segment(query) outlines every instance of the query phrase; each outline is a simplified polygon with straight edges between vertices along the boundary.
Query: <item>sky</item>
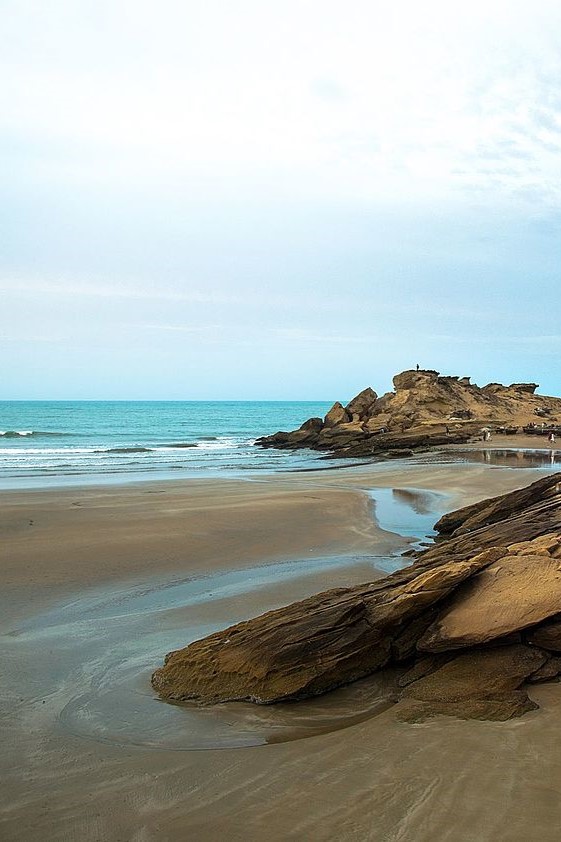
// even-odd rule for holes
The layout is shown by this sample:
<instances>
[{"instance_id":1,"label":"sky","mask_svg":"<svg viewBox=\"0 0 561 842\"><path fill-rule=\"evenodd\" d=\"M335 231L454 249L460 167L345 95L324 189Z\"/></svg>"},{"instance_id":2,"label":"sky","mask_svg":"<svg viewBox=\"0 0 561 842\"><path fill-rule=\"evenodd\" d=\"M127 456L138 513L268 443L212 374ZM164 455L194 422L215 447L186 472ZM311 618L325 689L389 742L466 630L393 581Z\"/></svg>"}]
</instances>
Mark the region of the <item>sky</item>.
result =
<instances>
[{"instance_id":1,"label":"sky","mask_svg":"<svg viewBox=\"0 0 561 842\"><path fill-rule=\"evenodd\" d=\"M561 394L561 4L556 2L401 0L235 0L1 0L0 21L0 399L344 400L370 384L379 393L391 388L392 374L417 365L486 382L538 381L544 394Z\"/></svg>"}]
</instances>

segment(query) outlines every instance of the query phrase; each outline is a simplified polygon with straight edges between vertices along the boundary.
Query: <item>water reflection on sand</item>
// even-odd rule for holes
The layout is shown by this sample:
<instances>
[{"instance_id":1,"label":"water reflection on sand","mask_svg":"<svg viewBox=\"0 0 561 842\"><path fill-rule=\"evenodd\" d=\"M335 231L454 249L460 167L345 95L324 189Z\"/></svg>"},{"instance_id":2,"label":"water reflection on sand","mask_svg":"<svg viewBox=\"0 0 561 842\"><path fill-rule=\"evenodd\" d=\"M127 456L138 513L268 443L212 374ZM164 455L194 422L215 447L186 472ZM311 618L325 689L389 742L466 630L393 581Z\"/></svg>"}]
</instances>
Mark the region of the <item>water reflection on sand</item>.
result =
<instances>
[{"instance_id":1,"label":"water reflection on sand","mask_svg":"<svg viewBox=\"0 0 561 842\"><path fill-rule=\"evenodd\" d=\"M203 576L155 578L139 584L119 584L79 592L75 598L33 617L3 637L3 647L16 671L5 678L16 686L28 682L22 693L58 699L58 722L67 732L105 742L177 750L194 750L245 747L296 740L348 727L388 709L394 690L394 673L373 676L319 698L294 704L266 706L238 703L202 708L194 704L170 704L159 701L150 687L150 676L164 654L236 622L330 587L368 582L411 562L400 555L353 554L289 560L235 570L216 571ZM373 504L373 515L382 529L406 537L409 544L420 546L434 535L433 525L448 507L446 495L421 488L380 487L366 490ZM483 462L498 466L541 467L550 454L537 451L468 450L445 454L426 454L414 461Z\"/></svg>"},{"instance_id":2,"label":"water reflection on sand","mask_svg":"<svg viewBox=\"0 0 561 842\"><path fill-rule=\"evenodd\" d=\"M503 448L491 448L487 449L458 449L426 453L419 456L415 460L417 464L441 464L466 463L487 464L491 466L516 468L557 470L561 470L561 451L553 449Z\"/></svg>"},{"instance_id":3,"label":"water reflection on sand","mask_svg":"<svg viewBox=\"0 0 561 842\"><path fill-rule=\"evenodd\" d=\"M81 592L73 599L29 619L3 638L4 650L13 654L9 661L19 666L11 680L21 683L21 664L34 685L25 692L60 698L59 725L76 735L106 742L176 750L192 750L245 747L300 739L352 726L388 708L394 689L394 673L377 675L318 698L294 704L264 706L242 703L203 707L192 704L170 704L159 701L150 687L150 673L160 664L163 654L240 620L292 601L296 584L298 598L335 586L370 581L411 562L400 556L354 555L291 560L185 578L161 578L134 585L113 585ZM381 528L409 538L423 539L431 534L432 526L445 509L445 495L421 489L378 488L370 492L374 514Z\"/></svg>"}]
</instances>

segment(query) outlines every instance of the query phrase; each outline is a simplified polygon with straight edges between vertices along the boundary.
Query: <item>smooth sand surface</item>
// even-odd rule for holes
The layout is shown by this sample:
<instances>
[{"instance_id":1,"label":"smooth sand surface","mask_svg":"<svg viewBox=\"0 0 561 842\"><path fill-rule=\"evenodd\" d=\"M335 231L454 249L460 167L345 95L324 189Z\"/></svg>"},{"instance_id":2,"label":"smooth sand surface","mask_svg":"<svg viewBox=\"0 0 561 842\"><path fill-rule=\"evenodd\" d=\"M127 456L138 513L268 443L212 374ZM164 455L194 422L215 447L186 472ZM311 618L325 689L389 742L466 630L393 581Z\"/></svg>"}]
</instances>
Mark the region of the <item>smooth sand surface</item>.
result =
<instances>
[{"instance_id":1,"label":"smooth sand surface","mask_svg":"<svg viewBox=\"0 0 561 842\"><path fill-rule=\"evenodd\" d=\"M6 842L122 840L366 840L401 842L557 840L561 823L561 758L554 739L560 724L561 688L556 684L531 689L541 709L511 723L463 722L442 717L418 726L398 723L385 702L385 689L376 677L308 703L264 708L238 704L205 711L160 703L149 688L149 674L167 651L221 626L328 587L375 578L377 558L405 548L406 542L374 524L370 500L359 491L374 487L431 489L449 494L449 509L528 484L544 472L493 468L483 465L397 465L280 475L253 481L202 481L139 484L135 486L1 493L0 606L1 709L2 723L0 838Z\"/></svg>"},{"instance_id":2,"label":"smooth sand surface","mask_svg":"<svg viewBox=\"0 0 561 842\"><path fill-rule=\"evenodd\" d=\"M257 559L285 558L304 552L339 552L367 546L380 535L369 512L369 501L349 488L322 487L319 494L313 482L284 481L270 482L200 480L189 482L140 483L132 486L41 491L0 492L0 505L2 509L0 570L4 584L81 584L165 571L199 571L248 564Z\"/></svg>"}]
</instances>

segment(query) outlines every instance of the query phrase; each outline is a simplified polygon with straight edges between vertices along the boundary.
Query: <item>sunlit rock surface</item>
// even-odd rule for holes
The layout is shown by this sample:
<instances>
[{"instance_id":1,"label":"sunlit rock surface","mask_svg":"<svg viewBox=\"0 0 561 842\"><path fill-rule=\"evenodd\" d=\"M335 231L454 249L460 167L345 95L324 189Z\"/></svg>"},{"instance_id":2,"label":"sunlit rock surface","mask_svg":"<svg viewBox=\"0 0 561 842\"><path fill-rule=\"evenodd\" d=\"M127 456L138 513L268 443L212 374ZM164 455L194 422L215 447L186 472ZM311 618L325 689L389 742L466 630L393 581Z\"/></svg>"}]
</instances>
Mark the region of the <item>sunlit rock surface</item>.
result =
<instances>
[{"instance_id":1,"label":"sunlit rock surface","mask_svg":"<svg viewBox=\"0 0 561 842\"><path fill-rule=\"evenodd\" d=\"M504 719L519 715L535 707L521 687L524 682L549 680L559 675L561 643L561 492L556 476L544 478L526 488L449 514L437 524L444 537L433 547L418 556L412 565L373 583L328 591L228 628L168 655L151 680L161 698L176 701L194 700L205 703L245 700L266 704L315 696L389 666L404 664L399 716L416 721L438 713L477 718ZM462 531L467 522L474 526L471 532ZM531 533L531 539L521 541L522 533Z\"/></svg>"},{"instance_id":2,"label":"sunlit rock surface","mask_svg":"<svg viewBox=\"0 0 561 842\"><path fill-rule=\"evenodd\" d=\"M282 431L256 440L257 446L287 449L303 447L328 451L336 457L359 457L387 453L404 448L412 450L431 446L466 442L486 426L503 427L515 430L531 424L555 424L561 420L561 398L536 395L537 383L505 385L494 383L481 387L471 383L469 377L443 376L432 370L407 370L393 377L394 390L380 397L368 386L344 407L337 401L323 419L311 419L293 432Z\"/></svg>"}]
</instances>

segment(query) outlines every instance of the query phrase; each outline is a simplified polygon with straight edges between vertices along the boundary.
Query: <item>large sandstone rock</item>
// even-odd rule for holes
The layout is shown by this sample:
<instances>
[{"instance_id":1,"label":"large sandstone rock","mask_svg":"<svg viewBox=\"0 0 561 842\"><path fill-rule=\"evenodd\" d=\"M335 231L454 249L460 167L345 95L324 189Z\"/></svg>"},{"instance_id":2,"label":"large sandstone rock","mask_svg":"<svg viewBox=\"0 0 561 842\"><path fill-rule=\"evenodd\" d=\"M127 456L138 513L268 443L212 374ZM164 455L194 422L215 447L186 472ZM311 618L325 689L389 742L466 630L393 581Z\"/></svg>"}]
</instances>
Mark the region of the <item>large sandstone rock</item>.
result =
<instances>
[{"instance_id":1,"label":"large sandstone rock","mask_svg":"<svg viewBox=\"0 0 561 842\"><path fill-rule=\"evenodd\" d=\"M411 391L415 389L425 389L436 384L439 376L439 372L432 370L407 370L393 376L393 384L396 392L405 391Z\"/></svg>"},{"instance_id":2,"label":"large sandstone rock","mask_svg":"<svg viewBox=\"0 0 561 842\"><path fill-rule=\"evenodd\" d=\"M401 694L402 703L398 706L397 716L406 721L419 721L438 714L451 715L461 718L503 720L518 716L537 707L520 688L524 681L543 667L548 659L544 652L522 645L515 645L469 652L449 661L435 671L409 684Z\"/></svg>"},{"instance_id":3,"label":"large sandstone rock","mask_svg":"<svg viewBox=\"0 0 561 842\"><path fill-rule=\"evenodd\" d=\"M398 709L401 718L415 720L439 713L468 717L505 719L535 707L520 688L523 681L545 681L559 676L561 665L561 553L561 529L551 530L551 524L558 521L561 495L554 475L523 489L450 515L447 523L453 534L463 523L487 509L492 523L447 539L417 556L413 564L379 581L356 587L329 591L237 625L169 654L153 676L153 686L164 699L211 703L243 699L261 703L299 699L318 694L393 664L409 664L400 682L405 689Z\"/></svg>"},{"instance_id":4,"label":"large sandstone rock","mask_svg":"<svg viewBox=\"0 0 561 842\"><path fill-rule=\"evenodd\" d=\"M487 547L498 545L508 546L518 542L532 541L537 538L551 534L556 535L561 532L561 476L553 475L544 478L523 489L470 506L447 515L434 526L448 540L440 540L422 555L422 564L430 566L452 557L467 558ZM550 552L556 558L560 550ZM536 545L529 550L536 553Z\"/></svg>"},{"instance_id":5,"label":"large sandstone rock","mask_svg":"<svg viewBox=\"0 0 561 842\"><path fill-rule=\"evenodd\" d=\"M207 703L240 700L268 703L313 696L371 673L392 661L392 644L404 635L409 623L445 597L462 581L496 560L504 550L490 550L466 562L453 562L417 574L413 571L397 577L389 577L381 587L379 583L326 592L229 628L167 655L164 666L154 672L152 685L163 698L175 700L195 699Z\"/></svg>"},{"instance_id":6,"label":"large sandstone rock","mask_svg":"<svg viewBox=\"0 0 561 842\"><path fill-rule=\"evenodd\" d=\"M545 503L543 510L547 511L549 501L553 501L555 509L561 488L561 477L553 475L543 478L522 489L465 507L444 515L435 525L435 530L447 537L456 537L460 535L470 533L485 526L509 519L519 514L525 515L529 507Z\"/></svg>"},{"instance_id":7,"label":"large sandstone rock","mask_svg":"<svg viewBox=\"0 0 561 842\"><path fill-rule=\"evenodd\" d=\"M394 390L380 397L369 387L358 394L345 408L337 401L323 420L325 427L336 430L352 421L361 425L354 440L340 438L335 434L327 444L323 435L305 437L286 433L279 433L258 439L256 444L263 447L331 449L338 458L371 456L405 448L416 449L448 443L459 443L481 433L482 427L491 425L520 427L537 421L539 417L553 418L561 414L561 399L535 395L536 384L512 384L508 386L492 383L481 388L471 383L469 377L443 376L434 370L407 370L396 375L393 379Z\"/></svg>"},{"instance_id":8,"label":"large sandstone rock","mask_svg":"<svg viewBox=\"0 0 561 842\"><path fill-rule=\"evenodd\" d=\"M326 415L324 421L325 426L332 427L348 422L352 419L348 412L344 408L340 402L336 402L331 408Z\"/></svg>"},{"instance_id":9,"label":"large sandstone rock","mask_svg":"<svg viewBox=\"0 0 561 842\"><path fill-rule=\"evenodd\" d=\"M544 554L506 554L455 591L449 604L439 614L435 621L421 637L417 645L419 651L440 652L469 647L488 642L513 632L528 628L558 613L561 609L561 570L559 560Z\"/></svg>"},{"instance_id":10,"label":"large sandstone rock","mask_svg":"<svg viewBox=\"0 0 561 842\"><path fill-rule=\"evenodd\" d=\"M372 388L368 387L353 398L346 407L347 412L353 420L366 420L370 418L373 413L378 395Z\"/></svg>"},{"instance_id":11,"label":"large sandstone rock","mask_svg":"<svg viewBox=\"0 0 561 842\"><path fill-rule=\"evenodd\" d=\"M323 426L323 422L321 418L317 417L312 417L303 423L299 429L300 431L313 432L320 432Z\"/></svg>"}]
</instances>

